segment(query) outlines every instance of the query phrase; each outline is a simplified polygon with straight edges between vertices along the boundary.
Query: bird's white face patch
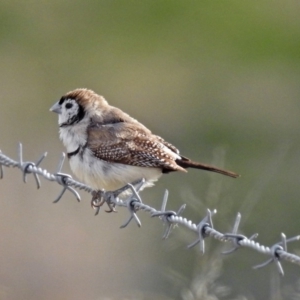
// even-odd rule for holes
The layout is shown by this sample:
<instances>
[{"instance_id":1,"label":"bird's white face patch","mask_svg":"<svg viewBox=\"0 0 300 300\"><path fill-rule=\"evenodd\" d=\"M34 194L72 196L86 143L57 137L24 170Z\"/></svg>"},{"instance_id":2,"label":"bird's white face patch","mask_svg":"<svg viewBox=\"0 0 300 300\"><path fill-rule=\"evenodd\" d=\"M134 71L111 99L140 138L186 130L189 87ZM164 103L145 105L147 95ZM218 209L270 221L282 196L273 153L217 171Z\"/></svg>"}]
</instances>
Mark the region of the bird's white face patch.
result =
<instances>
[{"instance_id":1,"label":"bird's white face patch","mask_svg":"<svg viewBox=\"0 0 300 300\"><path fill-rule=\"evenodd\" d=\"M61 110L61 114L60 112L58 122L60 126L65 126L73 124L77 122L78 122L79 118L80 110L79 104L73 99L65 99L61 105L60 103Z\"/></svg>"}]
</instances>

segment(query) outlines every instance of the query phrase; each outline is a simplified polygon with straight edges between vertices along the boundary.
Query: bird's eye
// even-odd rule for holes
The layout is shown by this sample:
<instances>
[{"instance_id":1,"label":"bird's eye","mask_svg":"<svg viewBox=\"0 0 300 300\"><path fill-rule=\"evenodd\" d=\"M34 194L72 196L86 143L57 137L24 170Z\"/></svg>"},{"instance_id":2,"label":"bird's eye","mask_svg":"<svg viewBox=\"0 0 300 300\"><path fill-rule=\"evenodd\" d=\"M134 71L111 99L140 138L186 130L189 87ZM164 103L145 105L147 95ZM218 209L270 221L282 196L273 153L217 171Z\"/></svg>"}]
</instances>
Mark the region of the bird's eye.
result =
<instances>
[{"instance_id":1,"label":"bird's eye","mask_svg":"<svg viewBox=\"0 0 300 300\"><path fill-rule=\"evenodd\" d=\"M67 108L65 109L69 109L74 105L72 103L66 103L65 107Z\"/></svg>"}]
</instances>

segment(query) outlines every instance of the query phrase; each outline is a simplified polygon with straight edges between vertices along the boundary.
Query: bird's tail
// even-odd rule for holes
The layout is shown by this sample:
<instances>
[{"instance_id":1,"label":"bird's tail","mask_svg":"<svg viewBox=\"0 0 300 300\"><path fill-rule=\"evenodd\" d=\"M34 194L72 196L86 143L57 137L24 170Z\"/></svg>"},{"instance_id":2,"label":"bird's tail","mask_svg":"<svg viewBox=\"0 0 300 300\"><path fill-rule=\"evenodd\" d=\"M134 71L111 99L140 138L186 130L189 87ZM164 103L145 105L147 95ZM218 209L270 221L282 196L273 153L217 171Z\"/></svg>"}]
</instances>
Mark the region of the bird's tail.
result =
<instances>
[{"instance_id":1,"label":"bird's tail","mask_svg":"<svg viewBox=\"0 0 300 300\"><path fill-rule=\"evenodd\" d=\"M192 168L201 169L209 171L218 173L235 178L240 177L240 175L230 171L225 170L209 165L191 161L191 160L184 157L181 159L176 160L177 165L178 165L184 168Z\"/></svg>"}]
</instances>

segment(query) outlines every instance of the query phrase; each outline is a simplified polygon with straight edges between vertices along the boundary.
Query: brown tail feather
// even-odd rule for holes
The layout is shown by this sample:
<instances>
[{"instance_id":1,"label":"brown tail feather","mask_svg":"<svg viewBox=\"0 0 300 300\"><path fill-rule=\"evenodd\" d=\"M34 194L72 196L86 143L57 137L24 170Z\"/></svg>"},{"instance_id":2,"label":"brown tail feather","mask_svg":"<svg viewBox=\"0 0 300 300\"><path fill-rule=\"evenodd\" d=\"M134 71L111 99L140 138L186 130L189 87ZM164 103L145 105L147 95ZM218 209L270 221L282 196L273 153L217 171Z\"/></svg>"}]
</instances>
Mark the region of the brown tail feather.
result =
<instances>
[{"instance_id":1,"label":"brown tail feather","mask_svg":"<svg viewBox=\"0 0 300 300\"><path fill-rule=\"evenodd\" d=\"M194 162L184 157L183 156L181 160L176 160L176 163L180 166L184 168L192 168L201 169L209 171L218 173L235 178L239 177L241 176L233 172L225 170L212 166L196 162Z\"/></svg>"}]
</instances>

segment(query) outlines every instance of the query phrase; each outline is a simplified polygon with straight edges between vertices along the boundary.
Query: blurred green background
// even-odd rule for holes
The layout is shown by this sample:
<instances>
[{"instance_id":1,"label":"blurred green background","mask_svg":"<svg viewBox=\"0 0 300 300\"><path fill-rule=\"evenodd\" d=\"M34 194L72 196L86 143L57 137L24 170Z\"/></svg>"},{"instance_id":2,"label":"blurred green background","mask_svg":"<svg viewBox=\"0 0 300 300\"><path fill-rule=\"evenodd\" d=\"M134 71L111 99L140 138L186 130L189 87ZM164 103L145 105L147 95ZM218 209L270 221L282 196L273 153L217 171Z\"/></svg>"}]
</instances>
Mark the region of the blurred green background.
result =
<instances>
[{"instance_id":1,"label":"blurred green background","mask_svg":"<svg viewBox=\"0 0 300 300\"><path fill-rule=\"evenodd\" d=\"M300 139L300 2L296 0L275 1L119 1L56 1L41 1L0 0L0 149L8 155L16 159L18 141L24 144L24 160L35 160L46 150L49 154L42 166L52 172L56 170L63 147L58 138L57 116L48 112L50 106L69 90L80 87L91 88L108 99L109 103L126 111L152 130L180 148L183 155L238 172L243 176L236 180L191 169L188 174L171 174L162 178L156 186L142 193L143 201L159 208L166 187L170 192L168 209L176 210L184 203L188 203L184 216L198 223L205 214L207 208L219 210L213 221L220 232L230 232L237 212L242 212L241 233L249 235L259 231L258 241L267 246L279 241L281 231L290 237L300 233ZM298 266L284 263L285 277L279 279L274 264L256 272L250 268L268 258L245 248L226 258L220 255L225 246L208 238L204 257L200 255L199 248L187 251L185 247L197 237L183 228L176 228L167 241L162 241L162 223L144 213L139 213L143 225L140 229L133 223L125 229L119 229L127 217L127 211L121 208L117 214L102 213L95 218L90 207L90 196L82 192L80 205L69 192L57 205L51 204L61 189L56 184L43 180L41 190L37 191L32 176L24 186L20 171L6 169L5 177L0 183L0 299L273 299L291 299L300 295ZM300 254L300 243L289 244L289 251ZM71 172L66 162L64 172Z\"/></svg>"}]
</instances>

